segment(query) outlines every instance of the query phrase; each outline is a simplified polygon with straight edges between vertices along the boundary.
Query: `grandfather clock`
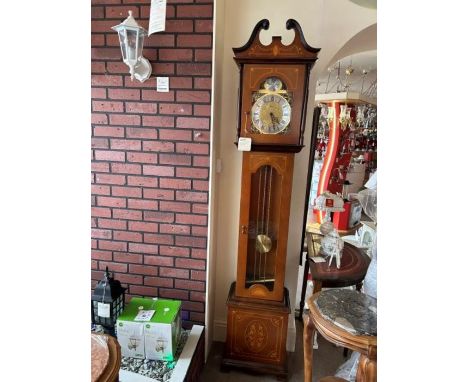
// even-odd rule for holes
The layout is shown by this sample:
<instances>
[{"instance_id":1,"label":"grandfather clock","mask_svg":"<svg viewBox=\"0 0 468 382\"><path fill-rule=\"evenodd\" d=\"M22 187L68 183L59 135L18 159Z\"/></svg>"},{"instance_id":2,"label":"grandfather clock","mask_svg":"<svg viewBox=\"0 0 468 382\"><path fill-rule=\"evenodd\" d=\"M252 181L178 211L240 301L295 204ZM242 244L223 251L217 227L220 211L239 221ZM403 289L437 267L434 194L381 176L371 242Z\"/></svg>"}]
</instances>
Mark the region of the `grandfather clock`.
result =
<instances>
[{"instance_id":1,"label":"grandfather clock","mask_svg":"<svg viewBox=\"0 0 468 382\"><path fill-rule=\"evenodd\" d=\"M303 147L303 137L307 103L309 74L320 49L310 47L305 41L300 25L293 19L287 20L286 29L294 29L295 37L291 45L283 45L280 36L275 36L267 47L260 42L259 35L262 29L269 30L269 21L263 18L255 27L247 43L239 48L234 48L234 58L240 70L239 112L236 144L243 145L246 141L251 150L243 151L237 269L237 280L231 285L227 302L228 312L227 335L222 365L248 368L259 372L276 374L281 377L287 377L286 341L290 307L288 291L284 286L294 157Z\"/></svg>"}]
</instances>

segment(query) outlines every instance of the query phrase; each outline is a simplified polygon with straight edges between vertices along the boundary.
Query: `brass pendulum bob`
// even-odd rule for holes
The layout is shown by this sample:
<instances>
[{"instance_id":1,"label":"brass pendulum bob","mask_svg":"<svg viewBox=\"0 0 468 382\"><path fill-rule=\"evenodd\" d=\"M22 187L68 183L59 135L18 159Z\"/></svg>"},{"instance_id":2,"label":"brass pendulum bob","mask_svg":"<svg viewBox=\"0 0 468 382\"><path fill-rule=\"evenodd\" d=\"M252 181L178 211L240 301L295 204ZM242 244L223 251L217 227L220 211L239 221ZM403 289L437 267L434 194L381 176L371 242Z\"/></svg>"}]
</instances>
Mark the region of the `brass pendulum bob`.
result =
<instances>
[{"instance_id":1,"label":"brass pendulum bob","mask_svg":"<svg viewBox=\"0 0 468 382\"><path fill-rule=\"evenodd\" d=\"M263 234L259 234L256 238L256 248L258 252L263 253L261 254L268 253L271 249L272 245L272 241L271 240L268 236Z\"/></svg>"}]
</instances>

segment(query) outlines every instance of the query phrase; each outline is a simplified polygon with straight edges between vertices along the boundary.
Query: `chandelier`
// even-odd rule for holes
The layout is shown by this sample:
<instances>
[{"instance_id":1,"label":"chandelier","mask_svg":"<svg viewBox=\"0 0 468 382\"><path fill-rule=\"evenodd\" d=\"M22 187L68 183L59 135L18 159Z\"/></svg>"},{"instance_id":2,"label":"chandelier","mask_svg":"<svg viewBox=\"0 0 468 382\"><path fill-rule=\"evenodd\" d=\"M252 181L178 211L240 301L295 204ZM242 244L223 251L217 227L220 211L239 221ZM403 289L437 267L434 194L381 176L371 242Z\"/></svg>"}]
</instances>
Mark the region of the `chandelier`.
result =
<instances>
[{"instance_id":1,"label":"chandelier","mask_svg":"<svg viewBox=\"0 0 468 382\"><path fill-rule=\"evenodd\" d=\"M369 104L346 104L340 106L339 114L337 117L340 123L341 129L348 131L346 140L342 148L346 152L357 150L364 151L375 151L377 144L377 109L375 105ZM320 159L324 158L327 150L329 137L330 128L334 117L334 109L323 102L318 104L321 109L317 139L317 143L315 159Z\"/></svg>"},{"instance_id":2,"label":"chandelier","mask_svg":"<svg viewBox=\"0 0 468 382\"><path fill-rule=\"evenodd\" d=\"M377 94L377 79L371 80L369 82L369 72L367 69L363 69L359 72L355 70L351 63L343 69L343 62L339 61L327 69L328 74L326 78L318 81L317 84L317 94L339 93L352 91L354 92L358 92L367 97L376 98Z\"/></svg>"}]
</instances>

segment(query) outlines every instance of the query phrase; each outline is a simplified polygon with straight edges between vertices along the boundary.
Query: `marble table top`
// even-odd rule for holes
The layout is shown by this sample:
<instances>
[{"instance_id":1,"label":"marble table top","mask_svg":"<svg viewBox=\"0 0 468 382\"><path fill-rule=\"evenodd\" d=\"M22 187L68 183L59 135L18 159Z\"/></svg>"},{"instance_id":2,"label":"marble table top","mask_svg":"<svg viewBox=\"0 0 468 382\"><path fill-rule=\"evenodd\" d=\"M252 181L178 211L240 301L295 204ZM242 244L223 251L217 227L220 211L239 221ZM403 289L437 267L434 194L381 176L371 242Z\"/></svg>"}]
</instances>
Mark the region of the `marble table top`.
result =
<instances>
[{"instance_id":1,"label":"marble table top","mask_svg":"<svg viewBox=\"0 0 468 382\"><path fill-rule=\"evenodd\" d=\"M328 289L320 292L319 296L313 301L324 318L339 327L354 335L366 335L377 336L377 300L372 297L354 290L344 289Z\"/></svg>"},{"instance_id":2,"label":"marble table top","mask_svg":"<svg viewBox=\"0 0 468 382\"><path fill-rule=\"evenodd\" d=\"M103 336L97 334L91 333L91 381L93 382L97 381L104 371L109 361L109 351L107 343L107 337Z\"/></svg>"}]
</instances>

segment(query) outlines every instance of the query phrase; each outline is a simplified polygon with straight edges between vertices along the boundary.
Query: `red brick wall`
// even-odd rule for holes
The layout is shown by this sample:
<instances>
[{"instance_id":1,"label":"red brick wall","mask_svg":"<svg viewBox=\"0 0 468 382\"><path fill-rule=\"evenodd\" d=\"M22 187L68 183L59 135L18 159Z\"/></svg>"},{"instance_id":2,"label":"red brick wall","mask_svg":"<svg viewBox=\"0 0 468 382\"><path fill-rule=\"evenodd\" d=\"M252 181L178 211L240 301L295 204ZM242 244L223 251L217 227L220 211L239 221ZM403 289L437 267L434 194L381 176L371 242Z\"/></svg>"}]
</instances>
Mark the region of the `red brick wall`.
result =
<instances>
[{"instance_id":1,"label":"red brick wall","mask_svg":"<svg viewBox=\"0 0 468 382\"><path fill-rule=\"evenodd\" d=\"M152 35L145 41L144 56L150 60L153 70L152 77L145 82L131 81L127 66L122 62L117 34L110 28L124 20L131 9L136 20L144 27L148 27L150 0L92 0L91 44L92 49L92 285L101 278L106 265L115 273L115 277L127 287L129 296L135 295L179 299L183 301L183 319L189 322L204 323L208 203L209 157L213 2L209 0L168 0L166 30ZM169 76L170 93L157 93L155 76Z\"/></svg>"}]
</instances>

